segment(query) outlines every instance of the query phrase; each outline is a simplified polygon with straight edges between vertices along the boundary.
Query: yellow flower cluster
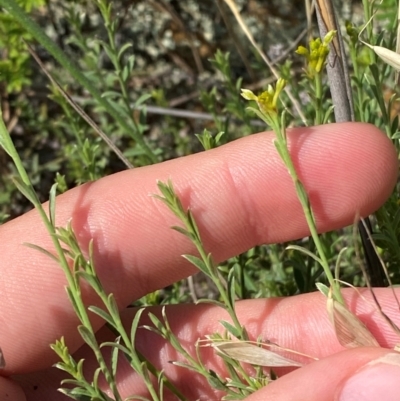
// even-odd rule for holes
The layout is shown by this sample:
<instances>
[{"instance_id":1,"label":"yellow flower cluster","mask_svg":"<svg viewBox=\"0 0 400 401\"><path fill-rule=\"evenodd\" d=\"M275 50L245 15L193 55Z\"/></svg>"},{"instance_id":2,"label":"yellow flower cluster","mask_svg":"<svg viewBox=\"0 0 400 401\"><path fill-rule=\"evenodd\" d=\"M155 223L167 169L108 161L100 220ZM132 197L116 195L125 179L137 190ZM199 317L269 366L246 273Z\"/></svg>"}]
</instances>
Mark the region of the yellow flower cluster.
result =
<instances>
[{"instance_id":1,"label":"yellow flower cluster","mask_svg":"<svg viewBox=\"0 0 400 401\"><path fill-rule=\"evenodd\" d=\"M333 39L336 34L336 31L329 31L326 35L322 41L320 38L310 40L309 45L309 49L303 46L299 46L296 53L305 57L307 62L307 73L310 78L313 78L315 75L320 73L325 64L327 57L329 53L329 44Z\"/></svg>"}]
</instances>

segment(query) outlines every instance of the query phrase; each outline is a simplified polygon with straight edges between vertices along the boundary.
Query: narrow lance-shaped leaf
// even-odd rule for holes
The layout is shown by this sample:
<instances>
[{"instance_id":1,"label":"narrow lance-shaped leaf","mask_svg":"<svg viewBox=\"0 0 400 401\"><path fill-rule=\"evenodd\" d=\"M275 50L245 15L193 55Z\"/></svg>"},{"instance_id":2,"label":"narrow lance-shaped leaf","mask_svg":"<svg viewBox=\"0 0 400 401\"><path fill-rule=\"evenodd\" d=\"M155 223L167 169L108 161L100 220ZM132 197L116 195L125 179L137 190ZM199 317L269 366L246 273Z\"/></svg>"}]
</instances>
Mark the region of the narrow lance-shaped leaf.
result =
<instances>
[{"instance_id":1,"label":"narrow lance-shaped leaf","mask_svg":"<svg viewBox=\"0 0 400 401\"><path fill-rule=\"evenodd\" d=\"M325 284L318 282L315 284L317 288L324 296L329 297L329 291L330 293L329 286L328 288Z\"/></svg>"},{"instance_id":2,"label":"narrow lance-shaped leaf","mask_svg":"<svg viewBox=\"0 0 400 401\"><path fill-rule=\"evenodd\" d=\"M107 312L96 306L91 306L87 309L100 317L106 322L115 328L114 320L112 318Z\"/></svg>"},{"instance_id":3,"label":"narrow lance-shaped leaf","mask_svg":"<svg viewBox=\"0 0 400 401\"><path fill-rule=\"evenodd\" d=\"M135 341L136 333L138 326L140 318L144 310L144 308L140 308L136 313L131 325L131 332L130 334L131 344L133 348L135 345Z\"/></svg>"},{"instance_id":4,"label":"narrow lance-shaped leaf","mask_svg":"<svg viewBox=\"0 0 400 401\"><path fill-rule=\"evenodd\" d=\"M290 246L286 247L286 250L293 250L301 252L315 260L318 263L322 265L322 260L316 255L309 250L303 247L296 245L288 245Z\"/></svg>"},{"instance_id":5,"label":"narrow lance-shaped leaf","mask_svg":"<svg viewBox=\"0 0 400 401\"><path fill-rule=\"evenodd\" d=\"M13 143L6 127L4 121L2 117L2 112L0 108L0 146L7 152L10 157L14 159L16 155L16 151Z\"/></svg>"},{"instance_id":6,"label":"narrow lance-shaped leaf","mask_svg":"<svg viewBox=\"0 0 400 401\"><path fill-rule=\"evenodd\" d=\"M210 272L208 268L204 262L203 261L203 260L195 256L191 255L181 255L196 267L208 276L210 276Z\"/></svg>"},{"instance_id":7,"label":"narrow lance-shaped leaf","mask_svg":"<svg viewBox=\"0 0 400 401\"><path fill-rule=\"evenodd\" d=\"M118 358L119 351L117 347L115 347L112 349L111 356L111 370L113 377L116 377L117 374ZM121 337L117 337L115 341L116 344L120 344L120 341Z\"/></svg>"},{"instance_id":8,"label":"narrow lance-shaped leaf","mask_svg":"<svg viewBox=\"0 0 400 401\"><path fill-rule=\"evenodd\" d=\"M13 177L13 181L19 191L34 205L38 204L39 202L36 194L33 189L29 183L27 184L19 177Z\"/></svg>"},{"instance_id":9,"label":"narrow lance-shaped leaf","mask_svg":"<svg viewBox=\"0 0 400 401\"><path fill-rule=\"evenodd\" d=\"M78 330L81 336L86 343L87 344L93 349L97 349L98 347L98 345L95 337L93 333L86 327L82 325L78 327Z\"/></svg>"},{"instance_id":10,"label":"narrow lance-shaped leaf","mask_svg":"<svg viewBox=\"0 0 400 401\"><path fill-rule=\"evenodd\" d=\"M235 326L228 322L223 320L220 321L220 322L223 327L232 335L237 338L239 338L241 337L241 333Z\"/></svg>"},{"instance_id":11,"label":"narrow lance-shaped leaf","mask_svg":"<svg viewBox=\"0 0 400 401\"><path fill-rule=\"evenodd\" d=\"M53 227L55 227L55 215L56 199L57 183L56 183L52 185L49 195L49 215L50 221Z\"/></svg>"}]
</instances>

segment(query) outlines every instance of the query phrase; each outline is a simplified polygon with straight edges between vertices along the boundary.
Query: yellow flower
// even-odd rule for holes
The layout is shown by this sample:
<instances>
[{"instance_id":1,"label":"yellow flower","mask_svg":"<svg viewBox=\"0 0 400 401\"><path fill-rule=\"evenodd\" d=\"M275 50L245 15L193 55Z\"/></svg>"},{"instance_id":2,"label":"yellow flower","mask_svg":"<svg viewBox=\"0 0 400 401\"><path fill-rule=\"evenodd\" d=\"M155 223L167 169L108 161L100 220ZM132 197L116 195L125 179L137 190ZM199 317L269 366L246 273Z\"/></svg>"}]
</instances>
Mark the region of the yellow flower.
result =
<instances>
[{"instance_id":1,"label":"yellow flower","mask_svg":"<svg viewBox=\"0 0 400 401\"><path fill-rule=\"evenodd\" d=\"M322 69L325 65L327 57L329 53L329 44L333 39L337 31L329 31L321 42L320 38L310 40L308 49L303 46L299 46L295 53L305 57L307 62L307 66L306 70L307 74L312 79L316 74L320 73Z\"/></svg>"},{"instance_id":2,"label":"yellow flower","mask_svg":"<svg viewBox=\"0 0 400 401\"><path fill-rule=\"evenodd\" d=\"M241 96L248 100L252 100L256 101L260 111L267 115L276 114L277 112L277 103L281 92L286 85L286 80L279 78L274 88L272 85L268 85L267 90L263 92L258 96L251 91L247 89L242 89Z\"/></svg>"},{"instance_id":3,"label":"yellow flower","mask_svg":"<svg viewBox=\"0 0 400 401\"><path fill-rule=\"evenodd\" d=\"M241 93L242 97L246 99L247 100L252 100L257 101L258 99L258 98L251 90L245 89L241 89Z\"/></svg>"}]
</instances>

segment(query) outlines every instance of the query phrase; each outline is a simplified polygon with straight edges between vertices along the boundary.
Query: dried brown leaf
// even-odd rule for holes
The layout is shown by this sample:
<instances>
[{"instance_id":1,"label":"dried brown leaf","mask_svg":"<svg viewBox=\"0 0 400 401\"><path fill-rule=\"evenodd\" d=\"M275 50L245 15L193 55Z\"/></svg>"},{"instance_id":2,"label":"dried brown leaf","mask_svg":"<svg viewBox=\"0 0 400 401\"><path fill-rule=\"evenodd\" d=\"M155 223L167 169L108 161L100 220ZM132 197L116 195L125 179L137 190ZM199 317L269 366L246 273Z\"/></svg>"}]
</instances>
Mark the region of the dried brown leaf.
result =
<instances>
[{"instance_id":1,"label":"dried brown leaf","mask_svg":"<svg viewBox=\"0 0 400 401\"><path fill-rule=\"evenodd\" d=\"M210 345L218 352L231 358L239 361L261 366L272 367L302 367L301 363L292 360L284 357L274 352L265 349L259 346L245 342L233 341L229 342L214 342Z\"/></svg>"},{"instance_id":2,"label":"dried brown leaf","mask_svg":"<svg viewBox=\"0 0 400 401\"><path fill-rule=\"evenodd\" d=\"M380 347L376 339L363 323L360 321L358 317L337 301L330 296L327 302L328 315L334 327L339 343L346 348L353 348L365 346L376 347Z\"/></svg>"}]
</instances>

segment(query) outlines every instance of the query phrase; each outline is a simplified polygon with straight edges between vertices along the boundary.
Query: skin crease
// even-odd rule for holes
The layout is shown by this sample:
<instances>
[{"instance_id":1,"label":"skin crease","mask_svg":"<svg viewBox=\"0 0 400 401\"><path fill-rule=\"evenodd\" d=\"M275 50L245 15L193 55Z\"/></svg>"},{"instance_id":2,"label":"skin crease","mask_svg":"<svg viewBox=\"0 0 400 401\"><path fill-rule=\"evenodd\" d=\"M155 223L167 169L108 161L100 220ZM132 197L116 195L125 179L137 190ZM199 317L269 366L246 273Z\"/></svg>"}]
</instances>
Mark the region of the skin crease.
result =
<instances>
[{"instance_id":1,"label":"skin crease","mask_svg":"<svg viewBox=\"0 0 400 401\"><path fill-rule=\"evenodd\" d=\"M70 219L83 249L94 238L96 269L107 291L114 292L128 328L135 310L124 310L130 302L155 289L161 288L193 273L193 269L179 255L195 252L186 238L170 229L177 221L163 204L149 195L157 192L156 181L171 179L185 207L190 206L198 223L206 247L219 262L259 244L286 241L308 235L307 227L290 178L274 147L272 133L262 133L241 139L217 149L161 164L123 172L71 190L57 199L57 226L63 226ZM66 398L55 392L65 374L49 367L58 360L48 345L63 334L71 352L77 351L76 358L84 357L88 373L93 366L92 358L76 331L77 322L64 291L65 280L62 272L49 258L23 245L26 241L52 250L51 244L36 212L33 211L0 227L1 277L0 342L7 364L0 386L0 400L23 401L22 388L27 400L61 400ZM396 182L398 170L397 156L389 140L376 127L357 123L293 129L288 133L292 158L311 199L320 232L352 224L357 213L364 217L376 210L390 194ZM345 350L338 344L326 314L325 300L319 292L290 298L238 302L238 314L254 338L260 335L283 346L323 359L316 362L302 361L306 366L283 376L273 384L252 395L249 399L310 400L333 400L343 380L369 361L390 352L385 348ZM167 362L179 358L153 334L141 329L138 334L138 347L158 368L163 368L189 399L217 400L222 394L211 392L203 380ZM180 305L167 308L168 318L176 334L190 350L197 339L220 329L218 321L224 317L223 311L211 306ZM398 340L370 305L352 290L346 290L345 295L349 305L367 325L383 347L392 347ZM121 360L119 380L122 395L146 394L142 383ZM377 294L387 314L400 324L390 291L381 288ZM203 349L206 363L222 372L220 363L209 349ZM99 320L92 319L101 340L113 338ZM93 294L85 290L85 302L98 304Z\"/></svg>"}]
</instances>

